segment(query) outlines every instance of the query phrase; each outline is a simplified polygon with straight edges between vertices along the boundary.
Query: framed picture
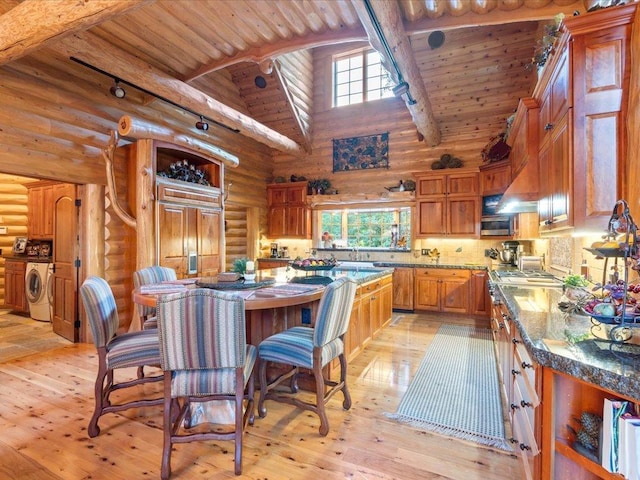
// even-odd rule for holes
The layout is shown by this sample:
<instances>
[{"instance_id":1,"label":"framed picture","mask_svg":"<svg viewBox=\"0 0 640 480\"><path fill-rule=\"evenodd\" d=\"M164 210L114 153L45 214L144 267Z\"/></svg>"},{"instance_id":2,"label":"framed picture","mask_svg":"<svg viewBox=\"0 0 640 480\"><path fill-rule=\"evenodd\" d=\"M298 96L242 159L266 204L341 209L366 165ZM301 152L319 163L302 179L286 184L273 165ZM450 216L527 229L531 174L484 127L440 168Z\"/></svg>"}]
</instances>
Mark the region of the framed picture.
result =
<instances>
[{"instance_id":1,"label":"framed picture","mask_svg":"<svg viewBox=\"0 0 640 480\"><path fill-rule=\"evenodd\" d=\"M13 253L16 254L20 254L25 253L26 248L27 244L27 238L25 237L16 237L14 241L13 248Z\"/></svg>"},{"instance_id":2,"label":"framed picture","mask_svg":"<svg viewBox=\"0 0 640 480\"><path fill-rule=\"evenodd\" d=\"M333 172L358 170L380 168L389 168L389 132L379 134L333 140Z\"/></svg>"}]
</instances>

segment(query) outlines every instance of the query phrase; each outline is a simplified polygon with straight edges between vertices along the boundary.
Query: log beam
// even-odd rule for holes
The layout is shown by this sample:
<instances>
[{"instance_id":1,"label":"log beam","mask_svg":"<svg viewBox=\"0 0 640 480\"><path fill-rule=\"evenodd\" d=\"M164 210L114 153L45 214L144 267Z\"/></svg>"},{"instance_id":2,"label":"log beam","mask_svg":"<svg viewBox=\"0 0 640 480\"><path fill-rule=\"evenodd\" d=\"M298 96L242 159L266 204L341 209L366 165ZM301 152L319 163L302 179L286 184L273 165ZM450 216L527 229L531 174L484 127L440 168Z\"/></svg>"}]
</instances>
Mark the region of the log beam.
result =
<instances>
[{"instance_id":1,"label":"log beam","mask_svg":"<svg viewBox=\"0 0 640 480\"><path fill-rule=\"evenodd\" d=\"M113 17L141 7L156 0L60 0L54 1L26 0L0 16L0 65L17 59L51 42L71 33L87 29Z\"/></svg>"},{"instance_id":2,"label":"log beam","mask_svg":"<svg viewBox=\"0 0 640 480\"><path fill-rule=\"evenodd\" d=\"M397 85L403 81L408 83L410 96L415 101L408 101L409 97L404 95L407 107L418 130L428 145L435 146L439 144L441 136L433 112L426 88L412 50L409 38L404 27L400 10L397 2L390 2L386 0L352 0L353 5L368 35L370 43L386 61L386 65ZM371 17L367 3L373 11L379 30ZM389 59L385 43L394 57ZM394 60L400 75L394 68L390 68Z\"/></svg>"},{"instance_id":3,"label":"log beam","mask_svg":"<svg viewBox=\"0 0 640 480\"><path fill-rule=\"evenodd\" d=\"M306 155L304 148L291 139L260 123L248 116L224 104L182 81L172 77L134 56L122 51L116 52L111 44L93 35L86 33L76 33L65 38L55 45L55 49L66 56L76 58L82 61L132 84L140 87L229 127L238 130L243 135L277 150L298 156Z\"/></svg>"}]
</instances>

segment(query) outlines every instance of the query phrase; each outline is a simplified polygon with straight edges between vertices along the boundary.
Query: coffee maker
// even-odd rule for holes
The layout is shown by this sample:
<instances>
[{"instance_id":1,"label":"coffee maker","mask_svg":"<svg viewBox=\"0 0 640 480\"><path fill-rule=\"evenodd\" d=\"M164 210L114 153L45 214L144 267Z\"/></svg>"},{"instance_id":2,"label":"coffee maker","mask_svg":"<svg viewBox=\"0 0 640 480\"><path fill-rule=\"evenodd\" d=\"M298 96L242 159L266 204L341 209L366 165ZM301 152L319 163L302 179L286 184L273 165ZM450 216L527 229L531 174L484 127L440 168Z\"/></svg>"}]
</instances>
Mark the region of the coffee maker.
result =
<instances>
[{"instance_id":1,"label":"coffee maker","mask_svg":"<svg viewBox=\"0 0 640 480\"><path fill-rule=\"evenodd\" d=\"M278 247L278 243L271 243L270 248L270 257L273 258L278 258L279 249Z\"/></svg>"},{"instance_id":2,"label":"coffee maker","mask_svg":"<svg viewBox=\"0 0 640 480\"><path fill-rule=\"evenodd\" d=\"M518 241L506 241L502 243L502 250L500 250L498 256L502 265L515 266L517 265L517 259L519 243Z\"/></svg>"}]
</instances>

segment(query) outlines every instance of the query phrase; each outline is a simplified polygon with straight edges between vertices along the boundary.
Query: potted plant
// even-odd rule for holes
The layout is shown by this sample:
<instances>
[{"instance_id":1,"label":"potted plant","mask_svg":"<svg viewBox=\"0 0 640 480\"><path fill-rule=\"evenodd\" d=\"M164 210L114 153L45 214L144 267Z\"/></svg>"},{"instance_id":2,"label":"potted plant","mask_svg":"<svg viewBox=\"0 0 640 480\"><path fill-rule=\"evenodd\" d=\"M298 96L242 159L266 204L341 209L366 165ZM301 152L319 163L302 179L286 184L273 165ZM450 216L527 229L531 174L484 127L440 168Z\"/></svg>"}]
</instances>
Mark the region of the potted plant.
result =
<instances>
[{"instance_id":1,"label":"potted plant","mask_svg":"<svg viewBox=\"0 0 640 480\"><path fill-rule=\"evenodd\" d=\"M590 294L588 291L583 288L589 286L589 283L584 276L576 274L572 274L567 276L563 280L563 287L564 295L569 299L575 301Z\"/></svg>"},{"instance_id":2,"label":"potted plant","mask_svg":"<svg viewBox=\"0 0 640 480\"><path fill-rule=\"evenodd\" d=\"M317 184L317 188L318 194L323 194L325 193L327 189L329 189L331 185L329 180L327 179L320 179L316 180Z\"/></svg>"}]
</instances>

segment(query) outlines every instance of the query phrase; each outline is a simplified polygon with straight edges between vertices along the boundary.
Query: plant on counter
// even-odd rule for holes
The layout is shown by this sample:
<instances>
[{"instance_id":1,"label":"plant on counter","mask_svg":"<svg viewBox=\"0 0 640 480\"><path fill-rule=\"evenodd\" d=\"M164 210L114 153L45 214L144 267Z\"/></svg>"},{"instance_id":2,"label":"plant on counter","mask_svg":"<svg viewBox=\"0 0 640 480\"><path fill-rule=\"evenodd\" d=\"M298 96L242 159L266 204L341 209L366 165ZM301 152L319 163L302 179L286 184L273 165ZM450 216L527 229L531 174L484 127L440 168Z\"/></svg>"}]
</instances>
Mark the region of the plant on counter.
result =
<instances>
[{"instance_id":1,"label":"plant on counter","mask_svg":"<svg viewBox=\"0 0 640 480\"><path fill-rule=\"evenodd\" d=\"M569 275L563 279L563 284L568 287L585 287L589 285L589 283L583 275L573 274Z\"/></svg>"},{"instance_id":2,"label":"plant on counter","mask_svg":"<svg viewBox=\"0 0 640 480\"><path fill-rule=\"evenodd\" d=\"M233 261L233 272L236 272L241 274L245 274L246 270L246 264L249 259L245 257L246 258L239 258Z\"/></svg>"},{"instance_id":3,"label":"plant on counter","mask_svg":"<svg viewBox=\"0 0 640 480\"><path fill-rule=\"evenodd\" d=\"M308 186L311 188L312 192L315 192L319 194L324 194L331 186L331 182L327 179L317 179L308 181Z\"/></svg>"}]
</instances>

